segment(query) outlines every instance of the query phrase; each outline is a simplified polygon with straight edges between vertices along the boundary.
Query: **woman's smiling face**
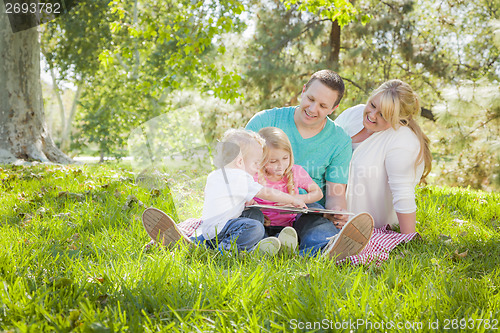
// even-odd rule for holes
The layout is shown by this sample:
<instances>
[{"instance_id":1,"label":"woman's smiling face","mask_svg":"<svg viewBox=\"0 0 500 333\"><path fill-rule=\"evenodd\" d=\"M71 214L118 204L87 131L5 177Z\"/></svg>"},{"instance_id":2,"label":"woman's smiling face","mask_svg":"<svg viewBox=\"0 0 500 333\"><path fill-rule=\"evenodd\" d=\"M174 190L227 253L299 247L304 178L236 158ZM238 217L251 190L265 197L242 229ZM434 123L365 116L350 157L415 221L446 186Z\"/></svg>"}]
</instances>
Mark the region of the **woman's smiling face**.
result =
<instances>
[{"instance_id":1,"label":"woman's smiling face","mask_svg":"<svg viewBox=\"0 0 500 333\"><path fill-rule=\"evenodd\" d=\"M365 107L363 115L363 126L370 132L377 132L386 130L391 127L391 124L383 118L380 108L380 93L370 99Z\"/></svg>"}]
</instances>

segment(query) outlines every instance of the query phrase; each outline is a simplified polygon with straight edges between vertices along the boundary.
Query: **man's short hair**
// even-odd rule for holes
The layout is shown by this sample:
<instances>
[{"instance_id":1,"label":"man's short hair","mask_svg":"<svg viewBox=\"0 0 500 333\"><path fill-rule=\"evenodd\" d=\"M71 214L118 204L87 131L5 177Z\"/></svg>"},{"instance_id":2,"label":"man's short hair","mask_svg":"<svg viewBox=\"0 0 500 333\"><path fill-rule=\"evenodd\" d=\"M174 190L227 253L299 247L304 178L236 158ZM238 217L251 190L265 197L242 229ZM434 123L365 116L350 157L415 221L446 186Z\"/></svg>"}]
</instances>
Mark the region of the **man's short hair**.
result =
<instances>
[{"instance_id":1,"label":"man's short hair","mask_svg":"<svg viewBox=\"0 0 500 333\"><path fill-rule=\"evenodd\" d=\"M345 86L343 81L339 74L331 70L324 69L326 70L321 70L314 73L304 87L306 91L312 83L316 80L320 80L319 81L333 90L338 92L338 98L335 103L333 107L338 106L344 94Z\"/></svg>"}]
</instances>

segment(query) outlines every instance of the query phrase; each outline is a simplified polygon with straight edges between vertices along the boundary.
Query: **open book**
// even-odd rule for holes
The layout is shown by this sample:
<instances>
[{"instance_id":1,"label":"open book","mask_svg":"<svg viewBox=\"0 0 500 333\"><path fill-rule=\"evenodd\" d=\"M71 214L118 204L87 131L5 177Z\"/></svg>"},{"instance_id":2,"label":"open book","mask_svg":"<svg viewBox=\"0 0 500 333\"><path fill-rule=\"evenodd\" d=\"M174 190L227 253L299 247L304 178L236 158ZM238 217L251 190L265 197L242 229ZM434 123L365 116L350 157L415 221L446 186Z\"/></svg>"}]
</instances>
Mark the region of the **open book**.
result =
<instances>
[{"instance_id":1,"label":"open book","mask_svg":"<svg viewBox=\"0 0 500 333\"><path fill-rule=\"evenodd\" d=\"M298 213L307 214L331 214L350 215L354 215L354 213L343 211L330 210L326 209L316 208L301 208L286 206L277 206L269 205L256 204L250 205L245 207L251 208L268 209L280 211L280 214L300 214Z\"/></svg>"}]
</instances>

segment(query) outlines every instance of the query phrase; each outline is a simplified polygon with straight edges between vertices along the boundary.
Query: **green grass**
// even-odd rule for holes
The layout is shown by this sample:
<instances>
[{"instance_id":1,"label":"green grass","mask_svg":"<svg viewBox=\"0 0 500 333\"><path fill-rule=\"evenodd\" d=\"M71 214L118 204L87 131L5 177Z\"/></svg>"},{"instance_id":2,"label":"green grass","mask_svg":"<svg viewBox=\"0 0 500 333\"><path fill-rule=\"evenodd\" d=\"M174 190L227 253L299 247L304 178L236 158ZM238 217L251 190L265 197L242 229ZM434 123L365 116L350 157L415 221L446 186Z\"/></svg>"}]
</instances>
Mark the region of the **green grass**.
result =
<instances>
[{"instance_id":1,"label":"green grass","mask_svg":"<svg viewBox=\"0 0 500 333\"><path fill-rule=\"evenodd\" d=\"M154 206L181 218L188 216L200 217L202 187L193 187L177 199L184 205L182 210L174 214L172 201L166 191L149 191L135 185L133 173L115 166L52 166L38 165L31 167L3 166L0 170L1 187L0 212L0 330L26 332L54 331L99 332L124 331L211 331L215 332L250 331L396 331L399 324L407 331L464 331L459 328L477 328L481 331L498 331L500 325L500 194L453 188L424 187L418 190L418 229L423 239L405 245L393 251L389 260L379 266L354 267L346 265L340 267L322 258L305 258L289 255L271 258L253 254L243 255L235 253L224 256L217 252L198 248L192 251L185 249L169 252L156 249L146 252L141 251L148 238L139 219L145 206ZM467 254L463 259L454 255L454 251Z\"/></svg>"}]
</instances>

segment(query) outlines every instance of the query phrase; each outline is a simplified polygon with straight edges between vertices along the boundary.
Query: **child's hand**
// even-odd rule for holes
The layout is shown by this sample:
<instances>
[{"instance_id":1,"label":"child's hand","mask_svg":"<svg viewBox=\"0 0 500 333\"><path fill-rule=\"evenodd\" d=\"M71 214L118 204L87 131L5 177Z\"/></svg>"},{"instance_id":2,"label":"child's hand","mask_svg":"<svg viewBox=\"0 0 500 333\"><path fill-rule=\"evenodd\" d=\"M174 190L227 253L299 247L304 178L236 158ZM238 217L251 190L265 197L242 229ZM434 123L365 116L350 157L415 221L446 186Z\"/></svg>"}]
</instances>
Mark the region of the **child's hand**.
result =
<instances>
[{"instance_id":1,"label":"child's hand","mask_svg":"<svg viewBox=\"0 0 500 333\"><path fill-rule=\"evenodd\" d=\"M295 207L302 208L307 208L307 207L304 201L300 198L293 197L292 201L292 205Z\"/></svg>"},{"instance_id":2,"label":"child's hand","mask_svg":"<svg viewBox=\"0 0 500 333\"><path fill-rule=\"evenodd\" d=\"M250 200L245 203L245 206L248 206L256 204L255 200L253 199Z\"/></svg>"},{"instance_id":3,"label":"child's hand","mask_svg":"<svg viewBox=\"0 0 500 333\"><path fill-rule=\"evenodd\" d=\"M292 204L291 203L283 202L276 202L272 205L277 206L284 206L284 207L288 206L292 206Z\"/></svg>"},{"instance_id":4,"label":"child's hand","mask_svg":"<svg viewBox=\"0 0 500 333\"><path fill-rule=\"evenodd\" d=\"M270 226L271 224L271 222L268 216L266 215L264 215L264 226Z\"/></svg>"}]
</instances>

